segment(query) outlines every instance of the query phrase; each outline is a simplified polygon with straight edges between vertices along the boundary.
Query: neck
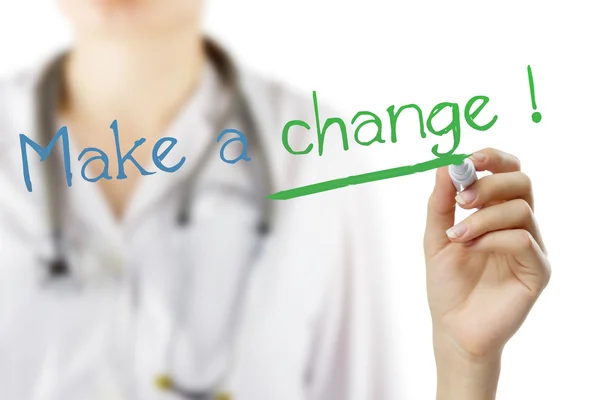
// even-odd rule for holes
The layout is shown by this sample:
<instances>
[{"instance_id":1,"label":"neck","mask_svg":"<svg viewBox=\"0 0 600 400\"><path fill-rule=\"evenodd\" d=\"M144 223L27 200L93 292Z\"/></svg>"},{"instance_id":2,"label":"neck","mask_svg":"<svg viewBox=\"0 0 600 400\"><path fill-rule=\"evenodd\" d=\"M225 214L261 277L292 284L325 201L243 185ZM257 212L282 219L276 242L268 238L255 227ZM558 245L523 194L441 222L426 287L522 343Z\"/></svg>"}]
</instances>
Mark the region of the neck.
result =
<instances>
[{"instance_id":1,"label":"neck","mask_svg":"<svg viewBox=\"0 0 600 400\"><path fill-rule=\"evenodd\" d=\"M140 129L161 127L165 128L196 86L204 60L204 54L195 28L163 35L129 38L78 38L72 52L67 60L65 73L66 95L62 110L68 118L72 116L87 123L98 123L108 126L115 118Z\"/></svg>"}]
</instances>

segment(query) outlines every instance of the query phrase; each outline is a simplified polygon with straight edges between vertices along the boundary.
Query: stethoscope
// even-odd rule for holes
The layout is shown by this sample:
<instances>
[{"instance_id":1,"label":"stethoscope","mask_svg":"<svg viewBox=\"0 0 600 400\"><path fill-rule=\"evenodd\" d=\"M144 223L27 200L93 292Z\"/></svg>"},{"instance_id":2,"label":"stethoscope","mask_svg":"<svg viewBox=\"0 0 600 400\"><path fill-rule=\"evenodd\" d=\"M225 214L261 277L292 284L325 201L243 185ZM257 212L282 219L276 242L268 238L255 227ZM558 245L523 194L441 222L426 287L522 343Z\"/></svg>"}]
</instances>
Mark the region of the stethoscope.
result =
<instances>
[{"instance_id":1,"label":"stethoscope","mask_svg":"<svg viewBox=\"0 0 600 400\"><path fill-rule=\"evenodd\" d=\"M250 107L239 80L238 73L230 57L211 40L205 39L203 43L209 60L214 63L223 81L231 95L226 110L219 118L217 134L225 129L227 123L236 117L244 127L243 132L247 139L253 155L249 164L258 194L254 200L259 203L260 216L256 234L257 238L254 255L248 260L249 270L259 253L260 245L271 231L273 220L273 209L266 196L272 192L272 177L266 157L265 147L261 141L256 122L252 115ZM68 263L64 246L64 230L62 224L62 190L56 190L62 187L59 177L59 157L49 157L44 168L46 181L47 201L47 212L52 235L53 257L46 261L46 279L51 281L62 280L70 276L73 272ZM55 116L63 87L63 64L68 53L63 53L49 64L38 83L36 90L36 111L38 132L43 140L49 142L55 135ZM183 193L175 218L175 222L179 229L184 229L192 223L192 207L194 198L198 192L198 183L212 155L217 154L217 140L211 146L207 146L195 165L192 166L192 172L182 185ZM201 400L226 399L225 395L214 390L192 391L179 386L174 378L167 373L156 376L156 384L159 389L171 391L184 398Z\"/></svg>"}]
</instances>

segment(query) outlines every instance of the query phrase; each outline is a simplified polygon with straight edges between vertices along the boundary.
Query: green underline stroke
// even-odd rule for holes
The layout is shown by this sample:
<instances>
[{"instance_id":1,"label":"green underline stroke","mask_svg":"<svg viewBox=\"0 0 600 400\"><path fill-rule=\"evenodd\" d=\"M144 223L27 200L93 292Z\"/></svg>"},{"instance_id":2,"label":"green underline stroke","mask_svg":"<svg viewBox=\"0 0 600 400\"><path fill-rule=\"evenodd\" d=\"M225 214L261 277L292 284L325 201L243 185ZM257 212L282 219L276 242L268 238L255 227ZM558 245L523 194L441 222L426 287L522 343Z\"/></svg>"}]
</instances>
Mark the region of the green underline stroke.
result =
<instances>
[{"instance_id":1,"label":"green underline stroke","mask_svg":"<svg viewBox=\"0 0 600 400\"><path fill-rule=\"evenodd\" d=\"M404 166L345 177L282 191L266 196L268 199L277 200L286 200L341 188L348 186L355 185L419 173L438 168L454 164L460 164L464 159L468 158L471 154L452 154L417 164Z\"/></svg>"}]
</instances>

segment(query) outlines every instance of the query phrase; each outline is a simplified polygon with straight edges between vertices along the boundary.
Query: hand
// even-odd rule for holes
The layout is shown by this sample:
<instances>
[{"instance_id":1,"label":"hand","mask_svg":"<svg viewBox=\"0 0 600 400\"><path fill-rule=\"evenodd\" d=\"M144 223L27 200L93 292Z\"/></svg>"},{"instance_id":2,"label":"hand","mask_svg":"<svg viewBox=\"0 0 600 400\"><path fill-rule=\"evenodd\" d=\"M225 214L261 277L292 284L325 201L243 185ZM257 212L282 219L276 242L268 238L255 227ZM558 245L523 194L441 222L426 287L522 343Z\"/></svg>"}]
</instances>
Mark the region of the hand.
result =
<instances>
[{"instance_id":1,"label":"hand","mask_svg":"<svg viewBox=\"0 0 600 400\"><path fill-rule=\"evenodd\" d=\"M494 398L501 352L506 343L520 327L550 278L550 268L545 249L533 212L533 194L530 180L520 169L520 162L516 157L494 149L485 149L473 155L472 160L478 171L486 170L494 173L480 179L456 197L456 191L449 177L447 167L438 169L435 187L429 201L424 246L427 269L427 291L433 326L434 348L439 375L451 374L450 370L477 371L478 379L485 379L486 374L495 377L491 383L470 382L482 386L478 389L464 389L467 394L482 389L487 395L473 395L473 398ZM480 209L455 226L455 206L457 202L463 209ZM438 386L438 396L442 396Z\"/></svg>"}]
</instances>

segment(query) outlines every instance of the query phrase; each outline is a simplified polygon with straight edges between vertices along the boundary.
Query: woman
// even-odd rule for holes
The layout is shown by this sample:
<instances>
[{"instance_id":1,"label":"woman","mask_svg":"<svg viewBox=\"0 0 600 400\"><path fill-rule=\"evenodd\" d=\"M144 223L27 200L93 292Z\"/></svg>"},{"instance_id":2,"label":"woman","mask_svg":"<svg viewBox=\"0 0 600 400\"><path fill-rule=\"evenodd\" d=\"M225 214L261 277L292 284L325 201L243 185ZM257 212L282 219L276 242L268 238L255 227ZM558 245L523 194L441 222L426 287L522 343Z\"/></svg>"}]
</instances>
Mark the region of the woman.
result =
<instances>
[{"instance_id":1,"label":"woman","mask_svg":"<svg viewBox=\"0 0 600 400\"><path fill-rule=\"evenodd\" d=\"M394 398L387 383L385 331L376 220L363 191L352 188L262 206L269 175L275 191L349 174L331 146L325 157L291 157L281 150L279 134L286 121L315 119L312 103L256 76L242 72L238 83L245 100L241 104L223 71L225 56L216 44L198 36L199 0L147 1L60 0L62 8L73 24L76 39L71 50L38 70L4 83L1 91L0 140L2 147L0 218L0 395L1 399L177 399L192 398L277 399L359 399ZM488 148L472 156L477 169L494 172L457 197L446 168L439 169L428 211L425 248L440 400L494 399L503 347L523 321L549 279L549 266L532 211L531 185L514 156ZM23 157L15 150L22 132L44 148L61 126L68 126L69 147L55 146L76 173L71 188L64 185L64 164L48 164L55 156L34 165L35 152L27 146L32 192L22 183ZM224 126L248 133L256 128L264 152L254 143L249 149L250 162L223 163L210 145ZM178 173L154 173L152 145L167 135L178 140L161 162L171 167L186 158ZM462 208L481 209L462 224L453 227L456 200ZM313 136L299 129L290 135L293 148L305 149ZM97 162L77 154L91 147L105 151L110 162ZM82 167L87 177L111 176L91 184L76 176ZM133 148L136 164L122 154ZM269 159L267 174L256 166ZM142 136L148 144L135 147Z\"/></svg>"}]
</instances>

